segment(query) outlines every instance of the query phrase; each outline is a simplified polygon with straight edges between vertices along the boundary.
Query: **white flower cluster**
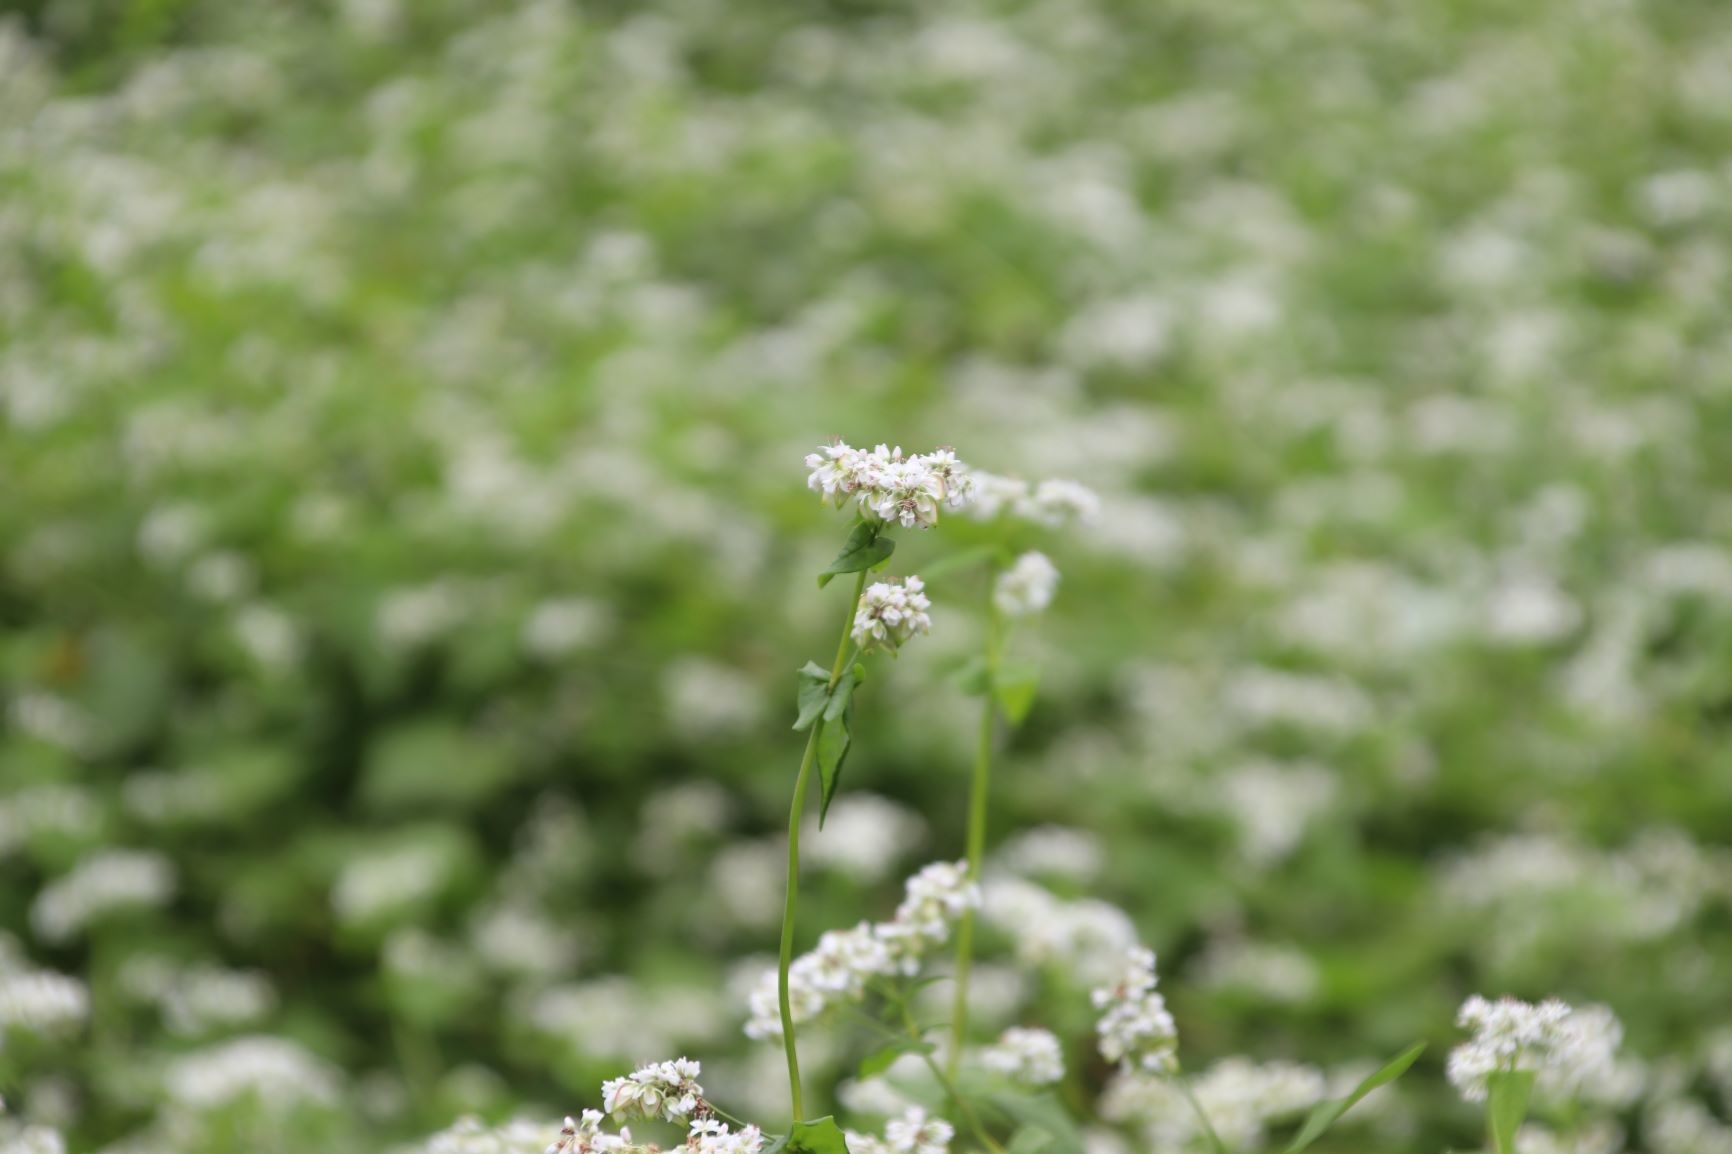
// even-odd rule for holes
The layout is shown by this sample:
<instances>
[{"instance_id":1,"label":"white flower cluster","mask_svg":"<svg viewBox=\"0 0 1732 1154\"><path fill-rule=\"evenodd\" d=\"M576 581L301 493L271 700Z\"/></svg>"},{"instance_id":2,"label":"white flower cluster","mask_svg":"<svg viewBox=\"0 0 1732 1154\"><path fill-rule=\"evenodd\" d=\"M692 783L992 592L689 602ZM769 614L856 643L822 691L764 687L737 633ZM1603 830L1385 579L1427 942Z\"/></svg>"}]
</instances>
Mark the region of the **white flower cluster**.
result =
<instances>
[{"instance_id":1,"label":"white flower cluster","mask_svg":"<svg viewBox=\"0 0 1732 1154\"><path fill-rule=\"evenodd\" d=\"M448 1128L428 1138L423 1147L424 1154L541 1154L548 1148L545 1139L548 1127L529 1121L515 1121L494 1127L474 1115L460 1117Z\"/></svg>"},{"instance_id":2,"label":"white flower cluster","mask_svg":"<svg viewBox=\"0 0 1732 1154\"><path fill-rule=\"evenodd\" d=\"M623 1128L616 1134L602 1130L603 1115L600 1111L589 1109L581 1112L580 1118L566 1117L559 1135L545 1150L545 1154L637 1154L654 1148L634 1144L629 1130Z\"/></svg>"},{"instance_id":3,"label":"white flower cluster","mask_svg":"<svg viewBox=\"0 0 1732 1154\"><path fill-rule=\"evenodd\" d=\"M910 575L899 584L892 582L875 582L864 590L857 605L852 628L852 638L863 652L882 646L895 649L917 633L926 635L931 630L930 600L924 593L924 582L917 576Z\"/></svg>"},{"instance_id":4,"label":"white flower cluster","mask_svg":"<svg viewBox=\"0 0 1732 1154\"><path fill-rule=\"evenodd\" d=\"M1116 961L1137 945L1136 930L1128 916L1116 906L1094 899L1066 901L1044 887L1020 878L1000 876L986 880L984 914L991 923L1013 939L1019 961L1029 967L1058 966L1081 982L1106 982L1116 977Z\"/></svg>"},{"instance_id":5,"label":"white flower cluster","mask_svg":"<svg viewBox=\"0 0 1732 1154\"><path fill-rule=\"evenodd\" d=\"M603 1107L615 1120L642 1118L679 1122L691 1116L703 1102L703 1088L695 1081L701 1069L699 1062L683 1058L653 1063L640 1067L630 1075L605 1082L602 1087Z\"/></svg>"},{"instance_id":6,"label":"white flower cluster","mask_svg":"<svg viewBox=\"0 0 1732 1154\"><path fill-rule=\"evenodd\" d=\"M713 1118L693 1120L689 1129L686 1145L691 1154L758 1154L765 1143L759 1127L747 1124L737 1131L731 1131L727 1124Z\"/></svg>"},{"instance_id":7,"label":"white flower cluster","mask_svg":"<svg viewBox=\"0 0 1732 1154\"><path fill-rule=\"evenodd\" d=\"M1452 1050L1446 1067L1449 1079L1467 1101L1482 1101L1488 1096L1488 1078L1500 1071L1535 1070L1537 1088L1546 1093L1567 1097L1609 1077L1623 1030L1614 1015L1603 1007L1590 1007L1577 1011L1556 998L1533 1004L1506 997L1494 1002L1475 995L1461 1006L1457 1025L1474 1030L1473 1038Z\"/></svg>"},{"instance_id":8,"label":"white flower cluster","mask_svg":"<svg viewBox=\"0 0 1732 1154\"><path fill-rule=\"evenodd\" d=\"M950 928L965 911L980 905L979 888L967 878L966 862L931 863L906 882L905 896L892 921L881 923L862 922L852 929L826 931L813 951L794 960L789 973L790 1006L795 1023L813 1020L830 1006L861 999L872 977L916 974L925 955L948 939ZM755 1040L781 1037L777 971L767 970L749 997L750 1015L744 1031Z\"/></svg>"},{"instance_id":9,"label":"white flower cluster","mask_svg":"<svg viewBox=\"0 0 1732 1154\"><path fill-rule=\"evenodd\" d=\"M846 1145L851 1154L946 1154L954 1134L954 1127L944 1120L928 1116L924 1108L910 1107L900 1116L887 1122L884 1137L852 1131L845 1132Z\"/></svg>"},{"instance_id":10,"label":"white flower cluster","mask_svg":"<svg viewBox=\"0 0 1732 1154\"><path fill-rule=\"evenodd\" d=\"M165 905L175 892L174 866L164 855L148 850L108 850L82 860L72 871L40 890L30 910L31 923L46 942L64 943L82 932L89 924L111 913Z\"/></svg>"},{"instance_id":11,"label":"white flower cluster","mask_svg":"<svg viewBox=\"0 0 1732 1154\"><path fill-rule=\"evenodd\" d=\"M942 508L957 510L966 507L973 498L974 484L968 468L948 449L905 456L900 448L880 444L871 450L855 449L839 439L804 458L809 471L808 486L840 509L850 499L856 500L861 514L869 519L899 524L906 528L929 528L937 523Z\"/></svg>"},{"instance_id":12,"label":"white flower cluster","mask_svg":"<svg viewBox=\"0 0 1732 1154\"><path fill-rule=\"evenodd\" d=\"M1052 1032L1040 1028L1012 1027L1003 1032L998 1041L981 1052L979 1060L982 1066L1030 1087L1050 1085L1062 1081L1064 1070L1061 1042Z\"/></svg>"},{"instance_id":13,"label":"white flower cluster","mask_svg":"<svg viewBox=\"0 0 1732 1154\"><path fill-rule=\"evenodd\" d=\"M683 1058L647 1064L625 1077L609 1080L602 1087L604 1109L616 1119L635 1118L689 1123L685 1147L689 1154L758 1154L765 1142L757 1126L747 1125L736 1131L714 1117L696 1080L701 1071L699 1062ZM567 1117L558 1138L546 1148L545 1154L651 1154L657 1147L635 1144L627 1127L611 1134L603 1129L604 1113L596 1110L584 1110L579 1118Z\"/></svg>"},{"instance_id":14,"label":"white flower cluster","mask_svg":"<svg viewBox=\"0 0 1732 1154\"><path fill-rule=\"evenodd\" d=\"M1199 1108L1228 1149L1253 1150L1262 1144L1270 1123L1299 1114L1315 1105L1329 1089L1322 1073L1311 1067L1284 1062L1260 1064L1234 1056L1220 1062L1195 1079L1191 1088ZM1204 1137L1196 1111L1172 1079L1133 1071L1114 1076L1103 1095L1099 1109L1106 1120L1139 1126L1148 1149L1175 1150L1198 1147Z\"/></svg>"},{"instance_id":15,"label":"white flower cluster","mask_svg":"<svg viewBox=\"0 0 1732 1154\"><path fill-rule=\"evenodd\" d=\"M282 1109L298 1103L334 1104L339 1097L339 1078L336 1069L293 1041L264 1034L239 1038L178 1058L166 1073L166 1090L171 1101L196 1110L215 1110L252 1095L260 1104Z\"/></svg>"},{"instance_id":16,"label":"white flower cluster","mask_svg":"<svg viewBox=\"0 0 1732 1154\"><path fill-rule=\"evenodd\" d=\"M56 972L19 967L14 969L5 955L0 953L0 1045L7 1032L15 1029L46 1036L64 1035L78 1029L88 1017L90 1000L87 987L81 981Z\"/></svg>"},{"instance_id":17,"label":"white flower cluster","mask_svg":"<svg viewBox=\"0 0 1732 1154\"><path fill-rule=\"evenodd\" d=\"M998 576L993 589L993 602L998 611L1007 617L1017 618L1039 614L1049 606L1056 592L1060 576L1057 569L1046 555L1037 551L1030 551L1019 556L1013 564Z\"/></svg>"},{"instance_id":18,"label":"white flower cluster","mask_svg":"<svg viewBox=\"0 0 1732 1154\"><path fill-rule=\"evenodd\" d=\"M1097 1025L1100 1054L1109 1061L1119 1063L1125 1072L1136 1070L1153 1074L1166 1074L1176 1070L1177 1027L1156 987L1155 953L1147 948L1138 947L1130 951L1123 976L1115 984L1095 989L1091 995L1094 1007L1103 1013Z\"/></svg>"},{"instance_id":19,"label":"white flower cluster","mask_svg":"<svg viewBox=\"0 0 1732 1154\"><path fill-rule=\"evenodd\" d=\"M1100 499L1091 489L1077 482L1063 479L1049 479L1033 485L1021 479L980 472L972 474L973 496L970 514L980 520L991 520L1004 515L1052 529L1071 521L1086 522L1093 520L1100 511Z\"/></svg>"}]
</instances>

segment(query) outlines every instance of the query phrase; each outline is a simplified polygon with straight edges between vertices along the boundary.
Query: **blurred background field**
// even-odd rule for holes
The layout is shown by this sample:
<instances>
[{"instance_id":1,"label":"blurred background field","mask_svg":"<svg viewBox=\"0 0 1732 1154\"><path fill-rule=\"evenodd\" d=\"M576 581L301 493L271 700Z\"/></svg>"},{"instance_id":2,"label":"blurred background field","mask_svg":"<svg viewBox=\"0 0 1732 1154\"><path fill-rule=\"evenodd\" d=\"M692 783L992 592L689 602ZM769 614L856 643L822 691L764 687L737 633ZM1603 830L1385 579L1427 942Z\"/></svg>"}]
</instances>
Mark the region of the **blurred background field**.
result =
<instances>
[{"instance_id":1,"label":"blurred background field","mask_svg":"<svg viewBox=\"0 0 1732 1154\"><path fill-rule=\"evenodd\" d=\"M592 1103L595 1083L637 1060L691 1053L720 1100L781 1117L779 1052L744 1039L742 978L775 949L796 666L827 654L846 593L813 586L842 529L804 488L800 456L828 437L953 447L981 469L1085 481L1105 502L1092 526L1039 538L1065 575L1050 617L1016 643L1045 664L1041 698L996 778L995 868L1122 905L1158 952L1190 1067L1233 1053L1339 1068L1426 1037L1435 1045L1395 1102L1332 1148L1427 1152L1476 1143L1478 1119L1440 1079L1454 1008L1471 991L1606 1002L1626 1023L1631 1091L1614 1111L1633 1151L1732 1151L1732 308L1732 8L1705 0L900 3L52 0L8 5L0 40L0 1090L14 1119L60 1126L76 1152L385 1151L469 1112L552 1116ZM869 687L847 793L812 848L802 935L886 913L911 868L959 853L973 710L945 679L978 641L978 587L935 580L935 634ZM1001 1021L1087 1016L1081 991L985 969ZM857 1054L813 1037L807 1064L824 1099ZM900 573L942 547L905 533Z\"/></svg>"}]
</instances>

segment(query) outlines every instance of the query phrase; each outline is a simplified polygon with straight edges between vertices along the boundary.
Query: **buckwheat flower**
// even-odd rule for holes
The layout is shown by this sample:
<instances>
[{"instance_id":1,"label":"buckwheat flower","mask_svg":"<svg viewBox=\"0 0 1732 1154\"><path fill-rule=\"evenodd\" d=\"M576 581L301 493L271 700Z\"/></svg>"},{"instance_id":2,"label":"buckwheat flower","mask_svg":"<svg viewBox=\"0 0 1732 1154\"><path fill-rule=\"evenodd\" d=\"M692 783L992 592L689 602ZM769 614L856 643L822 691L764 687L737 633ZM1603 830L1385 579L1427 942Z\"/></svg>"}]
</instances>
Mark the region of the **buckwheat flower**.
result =
<instances>
[{"instance_id":1,"label":"buckwheat flower","mask_svg":"<svg viewBox=\"0 0 1732 1154\"><path fill-rule=\"evenodd\" d=\"M1025 519L1050 527L1056 527L1070 521L1089 522L1099 514L1100 499L1091 489L1075 481L1060 479L1049 479L1039 483L1030 497L1021 503L1017 511Z\"/></svg>"},{"instance_id":2,"label":"buckwheat flower","mask_svg":"<svg viewBox=\"0 0 1732 1154\"><path fill-rule=\"evenodd\" d=\"M980 1062L985 1068L1004 1075L1026 1086L1035 1087L1057 1083L1063 1078L1064 1070L1061 1044L1055 1035L1042 1028L1012 1027L1002 1033L997 1043L983 1050L980 1055Z\"/></svg>"},{"instance_id":3,"label":"buckwheat flower","mask_svg":"<svg viewBox=\"0 0 1732 1154\"><path fill-rule=\"evenodd\" d=\"M995 519L1003 513L1017 508L1030 497L1031 489L1027 482L1020 479L975 470L970 477L973 499L968 511L974 519L986 521Z\"/></svg>"},{"instance_id":4,"label":"buckwheat flower","mask_svg":"<svg viewBox=\"0 0 1732 1154\"><path fill-rule=\"evenodd\" d=\"M947 1154L950 1141L954 1136L954 1128L942 1119L928 1117L924 1109L911 1106L901 1117L887 1122L885 1129L885 1142L895 1154Z\"/></svg>"},{"instance_id":5,"label":"buckwheat flower","mask_svg":"<svg viewBox=\"0 0 1732 1154\"><path fill-rule=\"evenodd\" d=\"M1100 1054L1109 1061L1119 1063L1124 1072L1135 1070L1160 1075L1176 1070L1177 1028L1161 994L1156 991L1155 953L1141 946L1130 950L1124 975L1115 984L1095 989L1091 996L1095 1008L1103 1012L1097 1026Z\"/></svg>"},{"instance_id":6,"label":"buckwheat flower","mask_svg":"<svg viewBox=\"0 0 1732 1154\"><path fill-rule=\"evenodd\" d=\"M566 1117L558 1138L546 1148L545 1154L636 1154L641 1151L654 1151L656 1147L635 1145L628 1129L622 1127L616 1135L602 1130L603 1113L592 1109L582 1111L580 1118Z\"/></svg>"},{"instance_id":7,"label":"buckwheat flower","mask_svg":"<svg viewBox=\"0 0 1732 1154\"><path fill-rule=\"evenodd\" d=\"M890 975L898 970L894 948L871 922L862 922L852 929L826 931L813 951L794 960L789 971L790 1008L796 1025L815 1019L831 1006L864 999L867 984L873 977ZM749 998L750 1015L745 1032L757 1040L778 1038L783 1034L779 1011L778 974L767 969Z\"/></svg>"},{"instance_id":8,"label":"buckwheat flower","mask_svg":"<svg viewBox=\"0 0 1732 1154\"><path fill-rule=\"evenodd\" d=\"M860 490L873 488L877 462L869 452L856 449L838 440L805 457L805 465L810 470L807 486L829 502L839 509Z\"/></svg>"},{"instance_id":9,"label":"buckwheat flower","mask_svg":"<svg viewBox=\"0 0 1732 1154\"><path fill-rule=\"evenodd\" d=\"M703 1088L695 1081L701 1069L698 1062L683 1057L675 1060L647 1064L627 1076L606 1081L602 1087L603 1105L606 1112L617 1120L639 1118L680 1121L692 1114L702 1104Z\"/></svg>"},{"instance_id":10,"label":"buckwheat flower","mask_svg":"<svg viewBox=\"0 0 1732 1154\"><path fill-rule=\"evenodd\" d=\"M901 583L876 582L866 588L858 603L852 629L853 640L863 652L880 647L897 648L916 633L925 634L931 630L930 601L923 592L924 584L918 576L910 576Z\"/></svg>"},{"instance_id":11,"label":"buckwheat flower","mask_svg":"<svg viewBox=\"0 0 1732 1154\"><path fill-rule=\"evenodd\" d=\"M43 1036L59 1036L75 1032L89 1017L89 993L85 984L74 978L49 970L30 970L6 971L0 966L0 1045L9 1030L20 1030Z\"/></svg>"},{"instance_id":12,"label":"buckwheat flower","mask_svg":"<svg viewBox=\"0 0 1732 1154\"><path fill-rule=\"evenodd\" d=\"M1052 602L1059 580L1059 572L1046 555L1037 551L1030 551L1023 554L1007 569L999 575L994 585L993 602L1000 613L1013 618L1030 616L1043 612Z\"/></svg>"},{"instance_id":13,"label":"buckwheat flower","mask_svg":"<svg viewBox=\"0 0 1732 1154\"><path fill-rule=\"evenodd\" d=\"M516 1121L493 1127L476 1116L468 1115L458 1119L446 1129L428 1138L423 1149L426 1154L541 1154L548 1149L546 1141L547 1127L533 1122Z\"/></svg>"},{"instance_id":14,"label":"buckwheat flower","mask_svg":"<svg viewBox=\"0 0 1732 1154\"><path fill-rule=\"evenodd\" d=\"M943 478L920 456L901 458L899 447L890 458L881 460L875 476L875 484L861 494L862 510L885 522L898 523L905 528L929 528L937 523L941 505L947 495ZM874 455L882 454L884 447L879 446Z\"/></svg>"},{"instance_id":15,"label":"buckwheat flower","mask_svg":"<svg viewBox=\"0 0 1732 1154\"><path fill-rule=\"evenodd\" d=\"M1475 995L1462 1004L1457 1025L1474 1030L1473 1038L1451 1051L1446 1073L1466 1101L1482 1101L1488 1096L1488 1080L1495 1072L1536 1070L1538 1083L1551 1093L1569 1096L1610 1069L1622 1031L1615 1018L1601 1007L1578 1012L1556 998L1533 1004L1506 997L1493 1002Z\"/></svg>"},{"instance_id":16,"label":"buckwheat flower","mask_svg":"<svg viewBox=\"0 0 1732 1154\"><path fill-rule=\"evenodd\" d=\"M853 498L862 516L911 528L929 528L937 523L941 508L962 509L974 498L974 483L966 466L947 448L927 454L905 455L899 446L894 448L882 443L869 450L858 449L838 440L805 457L809 472L807 485L826 502L840 509Z\"/></svg>"},{"instance_id":17,"label":"buckwheat flower","mask_svg":"<svg viewBox=\"0 0 1732 1154\"><path fill-rule=\"evenodd\" d=\"M968 867L966 861L930 863L908 879L905 887L905 897L895 912L895 923L908 928L931 945L942 944L948 937L949 929L967 910L980 908L981 900L980 889L968 876Z\"/></svg>"},{"instance_id":18,"label":"buckwheat flower","mask_svg":"<svg viewBox=\"0 0 1732 1154\"><path fill-rule=\"evenodd\" d=\"M845 1141L849 1154L892 1154L890 1146L880 1136L848 1130L844 1132Z\"/></svg>"},{"instance_id":19,"label":"buckwheat flower","mask_svg":"<svg viewBox=\"0 0 1732 1154\"><path fill-rule=\"evenodd\" d=\"M747 1125L737 1132L732 1132L727 1124L713 1118L693 1119L688 1132L686 1147L695 1154L758 1154L764 1144L763 1135L757 1126Z\"/></svg>"}]
</instances>

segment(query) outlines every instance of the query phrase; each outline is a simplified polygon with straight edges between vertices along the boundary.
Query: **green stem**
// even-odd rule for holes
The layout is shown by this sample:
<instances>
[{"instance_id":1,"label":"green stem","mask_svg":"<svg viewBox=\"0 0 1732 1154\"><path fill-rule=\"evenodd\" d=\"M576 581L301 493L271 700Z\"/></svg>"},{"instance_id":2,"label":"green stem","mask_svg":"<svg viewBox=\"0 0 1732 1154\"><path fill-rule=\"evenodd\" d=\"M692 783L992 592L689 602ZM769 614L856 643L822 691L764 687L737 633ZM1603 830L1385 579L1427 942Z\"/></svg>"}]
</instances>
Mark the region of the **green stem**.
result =
<instances>
[{"instance_id":1,"label":"green stem","mask_svg":"<svg viewBox=\"0 0 1732 1154\"><path fill-rule=\"evenodd\" d=\"M988 1133L976 1112L963 1096L957 1086L952 1075L946 1073L925 1049L916 1051L955 1106L963 1120L990 1154L1006 1154L1004 1148ZM912 1040L919 1044L922 1040L918 1026L906 1001L899 1002L905 1025Z\"/></svg>"},{"instance_id":2,"label":"green stem","mask_svg":"<svg viewBox=\"0 0 1732 1154\"><path fill-rule=\"evenodd\" d=\"M824 722L820 715L811 728L796 780L790 811L788 838L788 862L785 899L779 951L778 1000L789 1079L792 1110L795 1122L805 1118L791 1003L789 975L792 959L798 888L800 830L813 763ZM849 602L828 686L833 690L845 665L852 628L853 617L865 584L866 572L862 570L856 580L853 599Z\"/></svg>"},{"instance_id":3,"label":"green stem","mask_svg":"<svg viewBox=\"0 0 1732 1154\"><path fill-rule=\"evenodd\" d=\"M978 883L984 852L987 817L987 806L996 711L991 682L998 665L998 616L990 601L992 581L988 583L989 595L986 652L988 686L983 702L971 783L967 838L967 873L970 881ZM968 994L972 963L975 911L970 907L964 911L958 928L951 1044L948 1065L951 1078L957 1075L967 1035Z\"/></svg>"}]
</instances>

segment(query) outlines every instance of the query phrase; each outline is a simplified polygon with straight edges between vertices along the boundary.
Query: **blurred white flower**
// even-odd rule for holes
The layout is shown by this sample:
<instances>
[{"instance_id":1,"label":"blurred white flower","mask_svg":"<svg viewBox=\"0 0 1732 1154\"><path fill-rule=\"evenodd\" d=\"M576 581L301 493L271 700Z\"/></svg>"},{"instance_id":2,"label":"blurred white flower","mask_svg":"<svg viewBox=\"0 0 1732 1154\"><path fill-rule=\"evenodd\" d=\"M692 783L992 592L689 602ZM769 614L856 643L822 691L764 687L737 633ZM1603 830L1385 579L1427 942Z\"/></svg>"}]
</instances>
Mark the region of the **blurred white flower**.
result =
<instances>
[{"instance_id":1,"label":"blurred white flower","mask_svg":"<svg viewBox=\"0 0 1732 1154\"><path fill-rule=\"evenodd\" d=\"M168 903L175 891L175 873L171 861L162 853L140 850L106 850L81 860L73 870L47 885L37 894L30 911L31 923L44 940L55 943L66 942L85 930L95 920L116 912L157 907Z\"/></svg>"},{"instance_id":2,"label":"blurred white flower","mask_svg":"<svg viewBox=\"0 0 1732 1154\"><path fill-rule=\"evenodd\" d=\"M1043 553L1031 551L1019 556L1011 566L998 575L994 585L993 602L1000 613L1013 618L1035 615L1045 611L1054 597L1059 581L1059 571Z\"/></svg>"},{"instance_id":3,"label":"blurred white flower","mask_svg":"<svg viewBox=\"0 0 1732 1154\"><path fill-rule=\"evenodd\" d=\"M300 1103L335 1104L339 1096L340 1081L337 1069L289 1039L264 1035L239 1038L176 1058L167 1068L164 1078L167 1096L178 1105L197 1111L217 1110L248 1096L270 1110L286 1110Z\"/></svg>"},{"instance_id":4,"label":"blurred white flower","mask_svg":"<svg viewBox=\"0 0 1732 1154\"><path fill-rule=\"evenodd\" d=\"M1090 998L1101 1016L1097 1025L1100 1053L1107 1061L1119 1064L1124 1073L1168 1074L1177 1070L1177 1027L1156 987L1155 954L1150 950L1139 946L1128 953L1123 973L1116 983L1093 990Z\"/></svg>"},{"instance_id":5,"label":"blurred white flower","mask_svg":"<svg viewBox=\"0 0 1732 1154\"><path fill-rule=\"evenodd\" d=\"M1064 1075L1063 1052L1059 1039L1049 1031L1037 1028L1013 1027L1004 1031L996 1043L980 1051L979 1060L982 1066L1031 1087L1049 1085L1061 1081Z\"/></svg>"},{"instance_id":6,"label":"blurred white flower","mask_svg":"<svg viewBox=\"0 0 1732 1154\"><path fill-rule=\"evenodd\" d=\"M892 1154L948 1154L949 1144L954 1136L954 1128L946 1121L928 1116L925 1110L919 1107L911 1107L900 1116L885 1123L885 1142Z\"/></svg>"},{"instance_id":7,"label":"blurred white flower","mask_svg":"<svg viewBox=\"0 0 1732 1154\"><path fill-rule=\"evenodd\" d=\"M1566 1099L1610 1075L1623 1030L1615 1017L1604 1006L1575 1010L1554 998L1535 1005L1506 997L1494 1002L1475 995L1462 1005L1457 1025L1474 1030L1473 1037L1450 1052L1447 1071L1449 1079L1467 1101L1483 1101L1488 1095L1488 1080L1494 1073L1524 1070L1537 1071L1536 1090Z\"/></svg>"}]
</instances>

